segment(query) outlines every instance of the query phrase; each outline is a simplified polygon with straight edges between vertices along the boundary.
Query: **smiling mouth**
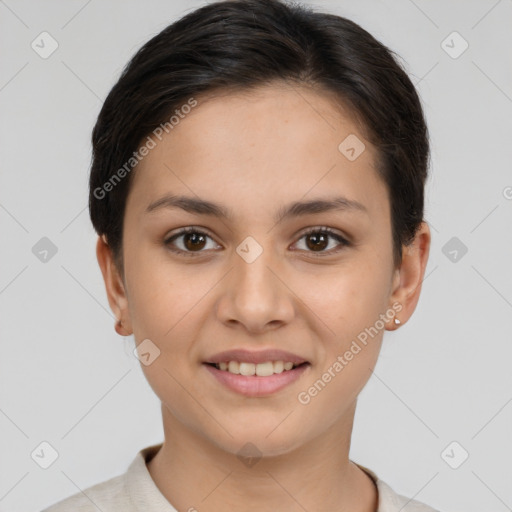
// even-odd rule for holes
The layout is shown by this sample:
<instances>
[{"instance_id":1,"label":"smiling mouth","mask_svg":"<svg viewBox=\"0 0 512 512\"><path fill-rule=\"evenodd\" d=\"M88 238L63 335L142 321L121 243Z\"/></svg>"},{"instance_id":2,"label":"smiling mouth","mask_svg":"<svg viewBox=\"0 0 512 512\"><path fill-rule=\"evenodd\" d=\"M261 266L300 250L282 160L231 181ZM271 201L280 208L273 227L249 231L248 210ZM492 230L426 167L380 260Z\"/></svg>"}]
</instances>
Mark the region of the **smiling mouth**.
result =
<instances>
[{"instance_id":1,"label":"smiling mouth","mask_svg":"<svg viewBox=\"0 0 512 512\"><path fill-rule=\"evenodd\" d=\"M297 362L269 361L262 363L253 363L233 361L216 363L210 362L203 363L203 367L222 385L233 392L251 398L263 397L275 394L291 385L310 371L311 363L307 362Z\"/></svg>"},{"instance_id":2,"label":"smiling mouth","mask_svg":"<svg viewBox=\"0 0 512 512\"><path fill-rule=\"evenodd\" d=\"M291 371L303 366L311 364L308 362L304 362L299 364L295 364L291 362L279 361L270 361L258 364L245 362L231 361L225 361L227 362L213 363L204 363L222 371L236 375L266 377L273 375Z\"/></svg>"}]
</instances>

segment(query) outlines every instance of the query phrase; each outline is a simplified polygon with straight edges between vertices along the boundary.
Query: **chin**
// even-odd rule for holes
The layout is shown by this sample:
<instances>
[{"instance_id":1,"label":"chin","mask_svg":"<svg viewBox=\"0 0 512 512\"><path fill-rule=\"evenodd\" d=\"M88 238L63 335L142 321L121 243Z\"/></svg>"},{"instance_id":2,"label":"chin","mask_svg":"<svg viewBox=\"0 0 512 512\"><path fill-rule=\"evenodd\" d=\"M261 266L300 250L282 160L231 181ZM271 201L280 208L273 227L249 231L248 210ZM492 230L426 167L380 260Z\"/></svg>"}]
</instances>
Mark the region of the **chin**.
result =
<instances>
[{"instance_id":1,"label":"chin","mask_svg":"<svg viewBox=\"0 0 512 512\"><path fill-rule=\"evenodd\" d=\"M226 434L222 440L216 439L211 439L221 449L242 459L248 457L257 459L263 457L271 457L284 455L291 452L303 443L300 438L292 436L290 430L282 425L276 428L278 422L270 429L263 429L259 426L254 424L252 428L237 428L234 426L225 426L232 436ZM294 429L296 436L299 429Z\"/></svg>"}]
</instances>

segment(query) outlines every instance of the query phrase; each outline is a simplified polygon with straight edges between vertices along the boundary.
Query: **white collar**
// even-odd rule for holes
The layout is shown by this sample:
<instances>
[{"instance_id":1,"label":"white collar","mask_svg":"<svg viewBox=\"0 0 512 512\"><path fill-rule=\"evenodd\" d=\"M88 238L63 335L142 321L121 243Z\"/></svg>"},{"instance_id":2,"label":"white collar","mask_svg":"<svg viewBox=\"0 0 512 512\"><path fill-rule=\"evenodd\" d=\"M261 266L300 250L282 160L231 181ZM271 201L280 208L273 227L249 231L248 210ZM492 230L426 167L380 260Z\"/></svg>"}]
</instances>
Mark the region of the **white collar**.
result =
<instances>
[{"instance_id":1,"label":"white collar","mask_svg":"<svg viewBox=\"0 0 512 512\"><path fill-rule=\"evenodd\" d=\"M139 451L125 474L126 491L137 510L147 512L178 512L169 502L160 491L153 480L146 465L161 447L163 443L159 443L144 448ZM357 466L368 474L376 484L378 491L378 512L440 512L428 506L415 500L409 499L396 493L370 469L356 463Z\"/></svg>"}]
</instances>

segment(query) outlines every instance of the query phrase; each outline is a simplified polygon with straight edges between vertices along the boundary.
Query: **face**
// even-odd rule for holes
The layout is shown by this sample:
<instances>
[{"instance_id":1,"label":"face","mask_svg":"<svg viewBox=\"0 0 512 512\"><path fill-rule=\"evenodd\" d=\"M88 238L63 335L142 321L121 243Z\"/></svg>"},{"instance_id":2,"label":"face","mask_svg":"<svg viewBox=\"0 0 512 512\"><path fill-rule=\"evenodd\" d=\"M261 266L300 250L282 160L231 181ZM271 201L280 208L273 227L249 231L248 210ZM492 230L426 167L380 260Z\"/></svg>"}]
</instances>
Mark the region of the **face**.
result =
<instances>
[{"instance_id":1,"label":"face","mask_svg":"<svg viewBox=\"0 0 512 512\"><path fill-rule=\"evenodd\" d=\"M111 261L98 243L98 253L112 306L138 344L144 341L152 363L140 366L170 419L226 451L236 453L249 441L264 454L282 454L347 423L358 394L366 383L377 360L384 330L393 326L393 313L403 321L413 312L429 250L406 253L402 272L393 267L390 207L386 187L375 171L376 153L348 114L335 106L331 98L308 90L274 85L249 92L198 99L198 105L137 165L126 206L123 231L124 280L114 287L115 276L106 270ZM258 352L283 349L307 364L270 377L234 375L209 365L218 353L234 349ZM227 216L215 215L213 208L191 208L187 200L177 204L164 200L172 195L213 203ZM299 207L289 210L291 204L338 200L336 208ZM250 355L234 355L222 358L250 362ZM286 360L292 356L267 355L271 361ZM341 144L348 136L355 154Z\"/></svg>"}]
</instances>

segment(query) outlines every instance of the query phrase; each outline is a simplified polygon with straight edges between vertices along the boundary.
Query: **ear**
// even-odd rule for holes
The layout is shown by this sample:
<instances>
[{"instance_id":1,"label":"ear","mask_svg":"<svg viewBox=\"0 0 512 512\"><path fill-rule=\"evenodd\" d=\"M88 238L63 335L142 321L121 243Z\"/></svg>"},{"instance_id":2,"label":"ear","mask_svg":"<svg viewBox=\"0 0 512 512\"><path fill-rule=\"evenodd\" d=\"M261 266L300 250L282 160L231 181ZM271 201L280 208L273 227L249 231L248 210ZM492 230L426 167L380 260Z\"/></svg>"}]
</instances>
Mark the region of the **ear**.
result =
<instances>
[{"instance_id":1,"label":"ear","mask_svg":"<svg viewBox=\"0 0 512 512\"><path fill-rule=\"evenodd\" d=\"M395 272L390 299L391 304L397 302L401 304L402 308L394 317L400 320L400 325L395 325L393 319L391 322L392 327L388 330L393 330L407 321L413 313L418 302L425 271L428 260L431 242L431 235L429 225L423 221L413 241L409 246L403 246L403 256L401 265Z\"/></svg>"},{"instance_id":2,"label":"ear","mask_svg":"<svg viewBox=\"0 0 512 512\"><path fill-rule=\"evenodd\" d=\"M120 323L116 323L115 328L116 332L123 336L127 336L133 333L129 314L128 303L124 282L114 261L113 255L104 235L97 239L96 252L97 258L103 277L106 289L109 304L116 317Z\"/></svg>"}]
</instances>

